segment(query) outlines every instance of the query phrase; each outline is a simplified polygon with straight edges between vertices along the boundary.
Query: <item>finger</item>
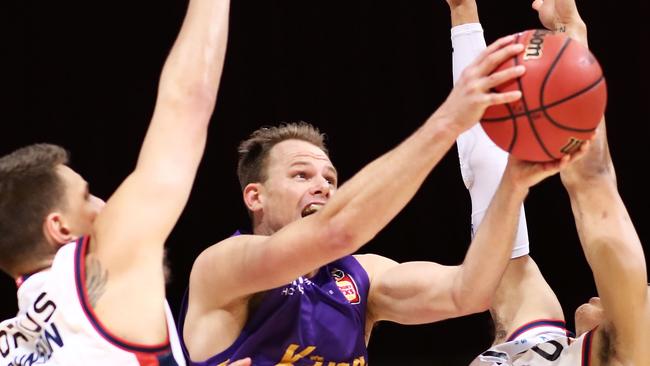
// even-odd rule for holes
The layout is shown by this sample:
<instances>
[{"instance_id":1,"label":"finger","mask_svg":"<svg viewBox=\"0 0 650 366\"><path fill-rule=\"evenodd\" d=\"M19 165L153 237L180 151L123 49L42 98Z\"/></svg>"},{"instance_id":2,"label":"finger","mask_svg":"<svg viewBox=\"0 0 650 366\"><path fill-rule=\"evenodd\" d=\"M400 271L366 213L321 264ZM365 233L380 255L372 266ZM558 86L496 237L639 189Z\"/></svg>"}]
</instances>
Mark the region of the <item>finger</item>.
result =
<instances>
[{"instance_id":1,"label":"finger","mask_svg":"<svg viewBox=\"0 0 650 366\"><path fill-rule=\"evenodd\" d=\"M488 90L495 87L500 85L506 82L519 77L523 75L526 71L525 66L521 65L516 66L508 68L507 69L498 71L486 77L480 81L481 83L482 90Z\"/></svg>"},{"instance_id":2,"label":"finger","mask_svg":"<svg viewBox=\"0 0 650 366\"><path fill-rule=\"evenodd\" d=\"M478 71L480 75L485 75L489 74L493 71L500 65L510 58L524 51L524 45L519 43L515 43L506 46L495 51L489 54L481 60L477 67Z\"/></svg>"},{"instance_id":3,"label":"finger","mask_svg":"<svg viewBox=\"0 0 650 366\"><path fill-rule=\"evenodd\" d=\"M532 4L532 8L537 11L539 11L539 10L543 4L544 1L542 0L534 0Z\"/></svg>"},{"instance_id":4,"label":"finger","mask_svg":"<svg viewBox=\"0 0 650 366\"><path fill-rule=\"evenodd\" d=\"M558 169L561 170L562 170L568 166L572 160L572 156L570 155L565 155L559 160L559 164Z\"/></svg>"},{"instance_id":5,"label":"finger","mask_svg":"<svg viewBox=\"0 0 650 366\"><path fill-rule=\"evenodd\" d=\"M583 142L579 148L574 152L570 154L570 161L571 163L578 160L582 159L587 154L589 149L590 149L592 143L591 139Z\"/></svg>"},{"instance_id":6,"label":"finger","mask_svg":"<svg viewBox=\"0 0 650 366\"><path fill-rule=\"evenodd\" d=\"M521 90L512 91L501 93L493 93L487 94L485 102L488 106L500 104L509 103L519 100L522 96Z\"/></svg>"},{"instance_id":7,"label":"finger","mask_svg":"<svg viewBox=\"0 0 650 366\"><path fill-rule=\"evenodd\" d=\"M249 358L244 358L246 359L239 360L235 362L230 364L230 366L250 366L251 364L251 359Z\"/></svg>"},{"instance_id":8,"label":"finger","mask_svg":"<svg viewBox=\"0 0 650 366\"><path fill-rule=\"evenodd\" d=\"M483 59L492 53L501 48L513 42L516 36L512 35L508 35L497 40L491 44L479 54L476 58L470 65L471 66L479 64Z\"/></svg>"}]
</instances>

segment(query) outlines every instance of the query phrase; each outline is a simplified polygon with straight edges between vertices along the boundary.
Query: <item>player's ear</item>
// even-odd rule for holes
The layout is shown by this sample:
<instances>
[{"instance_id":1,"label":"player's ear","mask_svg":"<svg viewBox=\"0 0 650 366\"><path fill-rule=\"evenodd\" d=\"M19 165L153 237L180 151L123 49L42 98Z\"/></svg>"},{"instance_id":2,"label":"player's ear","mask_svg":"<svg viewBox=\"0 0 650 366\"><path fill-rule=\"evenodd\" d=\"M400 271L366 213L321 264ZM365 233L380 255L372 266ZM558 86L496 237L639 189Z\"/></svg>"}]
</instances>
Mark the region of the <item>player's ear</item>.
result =
<instances>
[{"instance_id":1,"label":"player's ear","mask_svg":"<svg viewBox=\"0 0 650 366\"><path fill-rule=\"evenodd\" d=\"M243 189L243 196L246 207L252 212L256 212L262 209L263 197L263 186L259 183L250 183Z\"/></svg>"},{"instance_id":2,"label":"player's ear","mask_svg":"<svg viewBox=\"0 0 650 366\"><path fill-rule=\"evenodd\" d=\"M63 217L59 212L53 212L48 214L43 224L43 232L49 243L56 245L64 244L70 242L73 238L72 234L68 227L68 226Z\"/></svg>"}]
</instances>

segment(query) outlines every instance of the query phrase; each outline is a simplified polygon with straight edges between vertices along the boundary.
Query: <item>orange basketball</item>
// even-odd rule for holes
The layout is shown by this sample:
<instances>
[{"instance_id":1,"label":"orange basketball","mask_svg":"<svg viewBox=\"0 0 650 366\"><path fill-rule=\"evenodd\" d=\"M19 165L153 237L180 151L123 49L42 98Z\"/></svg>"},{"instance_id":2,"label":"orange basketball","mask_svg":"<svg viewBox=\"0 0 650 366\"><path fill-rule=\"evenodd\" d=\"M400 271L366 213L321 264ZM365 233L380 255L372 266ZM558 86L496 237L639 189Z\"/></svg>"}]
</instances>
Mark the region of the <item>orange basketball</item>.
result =
<instances>
[{"instance_id":1,"label":"orange basketball","mask_svg":"<svg viewBox=\"0 0 650 366\"><path fill-rule=\"evenodd\" d=\"M600 66L596 59L586 47L562 34L556 34L546 30L529 30L515 35L515 41L525 46L524 52L500 65L498 70L518 65L526 65L526 72L522 77L494 88L500 92L520 89L523 95L517 102L492 106L487 109L481 120L482 127L497 145L520 159L531 161L548 161L555 160L575 150L587 139L593 135L604 113L607 97L605 80Z\"/></svg>"}]
</instances>

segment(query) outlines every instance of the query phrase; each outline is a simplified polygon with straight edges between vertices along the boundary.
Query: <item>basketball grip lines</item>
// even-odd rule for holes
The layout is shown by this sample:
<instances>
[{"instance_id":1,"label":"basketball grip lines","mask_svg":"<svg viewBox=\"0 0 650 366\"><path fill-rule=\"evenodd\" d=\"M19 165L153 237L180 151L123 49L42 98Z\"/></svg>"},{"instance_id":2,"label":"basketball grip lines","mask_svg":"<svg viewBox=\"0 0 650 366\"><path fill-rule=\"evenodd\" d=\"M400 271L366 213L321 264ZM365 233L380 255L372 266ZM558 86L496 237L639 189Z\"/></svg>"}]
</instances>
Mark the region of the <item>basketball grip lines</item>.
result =
<instances>
[{"instance_id":1,"label":"basketball grip lines","mask_svg":"<svg viewBox=\"0 0 650 366\"><path fill-rule=\"evenodd\" d=\"M490 123L512 121L513 133L507 151L511 154L517 139L517 119L525 116L535 138L545 154L552 159L558 159L548 149L535 126L534 114L542 113L549 123L561 129L583 133L593 132L598 127L590 128L578 128L565 125L552 118L549 113L550 109L590 91L598 86L604 79L602 72L599 78L589 85L578 91L570 95L548 104L544 101L546 87L553 72L556 68L562 57L573 40L567 38L555 58L552 62L542 82L539 93L539 107L532 110L529 108L521 79L517 79L518 88L522 93L522 101L523 111L515 113L509 103L504 104L508 111L508 115L501 117L486 118L481 120L481 122ZM563 154L575 149L575 141L570 141L562 150ZM520 64L519 56L515 56L513 59L515 66ZM521 36L518 34L515 40L518 44Z\"/></svg>"}]
</instances>

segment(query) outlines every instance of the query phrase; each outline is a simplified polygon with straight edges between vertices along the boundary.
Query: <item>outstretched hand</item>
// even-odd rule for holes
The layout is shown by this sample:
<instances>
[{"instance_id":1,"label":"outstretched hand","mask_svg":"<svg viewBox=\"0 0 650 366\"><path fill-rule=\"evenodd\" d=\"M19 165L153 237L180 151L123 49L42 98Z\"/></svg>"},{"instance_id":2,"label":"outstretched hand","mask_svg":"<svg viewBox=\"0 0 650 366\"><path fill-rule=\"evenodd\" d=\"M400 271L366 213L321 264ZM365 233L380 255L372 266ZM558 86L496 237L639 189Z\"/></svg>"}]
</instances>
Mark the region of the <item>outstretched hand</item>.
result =
<instances>
[{"instance_id":1,"label":"outstretched hand","mask_svg":"<svg viewBox=\"0 0 650 366\"><path fill-rule=\"evenodd\" d=\"M576 5L575 0L534 0L532 6L538 13L539 18L544 27L553 31L565 33L570 37L575 39L586 45L587 36L586 33L586 26L579 13Z\"/></svg>"},{"instance_id":2,"label":"outstretched hand","mask_svg":"<svg viewBox=\"0 0 650 366\"><path fill-rule=\"evenodd\" d=\"M616 176L607 141L605 124L604 119L599 126L596 133L591 146L584 159L577 163L561 171L561 177L563 185L568 189L575 188L583 184L590 184L600 179L616 184Z\"/></svg>"},{"instance_id":3,"label":"outstretched hand","mask_svg":"<svg viewBox=\"0 0 650 366\"><path fill-rule=\"evenodd\" d=\"M522 94L519 90L500 93L493 92L493 88L523 75L526 69L521 65L500 70L496 69L508 59L523 51L523 45L516 43L512 44L513 36L506 36L496 41L489 46L464 70L455 86L444 103L439 107L434 116L451 122L461 132L470 128L478 122L488 107L493 105L513 102L521 98Z\"/></svg>"},{"instance_id":4,"label":"outstretched hand","mask_svg":"<svg viewBox=\"0 0 650 366\"><path fill-rule=\"evenodd\" d=\"M583 143L578 150L571 154L564 155L561 159L547 162L533 162L521 160L510 154L504 177L506 174L511 179L518 184L529 188L549 177L568 168L588 154L592 141L588 140Z\"/></svg>"}]
</instances>

